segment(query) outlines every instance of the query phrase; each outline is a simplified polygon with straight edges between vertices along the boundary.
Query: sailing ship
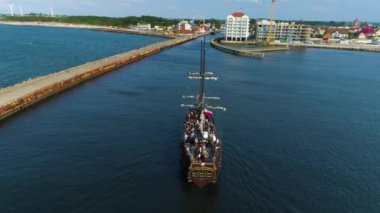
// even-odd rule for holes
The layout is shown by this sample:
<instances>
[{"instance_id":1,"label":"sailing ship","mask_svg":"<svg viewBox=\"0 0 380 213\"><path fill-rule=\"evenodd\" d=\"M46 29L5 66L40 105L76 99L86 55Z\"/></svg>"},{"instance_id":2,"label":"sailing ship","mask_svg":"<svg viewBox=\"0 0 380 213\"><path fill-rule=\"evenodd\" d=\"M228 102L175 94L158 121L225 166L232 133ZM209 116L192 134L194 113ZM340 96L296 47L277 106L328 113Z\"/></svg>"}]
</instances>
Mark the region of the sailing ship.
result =
<instances>
[{"instance_id":1,"label":"sailing ship","mask_svg":"<svg viewBox=\"0 0 380 213\"><path fill-rule=\"evenodd\" d=\"M213 80L217 81L218 79L213 72L205 72L205 41L202 39L201 44L200 71L198 72L189 73L188 79L200 80L200 87L199 94L195 96L182 96L186 99L194 99L196 100L194 104L181 104L182 107L187 107L189 109L184 122L183 136L182 153L182 165L186 179L189 183L193 183L198 186L202 187L212 183L216 183L218 179L222 165L222 142L217 132L212 110L219 110L226 111L226 108L219 106L213 106L206 104L205 100L219 100L219 97L209 97L205 96L205 80Z\"/></svg>"}]
</instances>

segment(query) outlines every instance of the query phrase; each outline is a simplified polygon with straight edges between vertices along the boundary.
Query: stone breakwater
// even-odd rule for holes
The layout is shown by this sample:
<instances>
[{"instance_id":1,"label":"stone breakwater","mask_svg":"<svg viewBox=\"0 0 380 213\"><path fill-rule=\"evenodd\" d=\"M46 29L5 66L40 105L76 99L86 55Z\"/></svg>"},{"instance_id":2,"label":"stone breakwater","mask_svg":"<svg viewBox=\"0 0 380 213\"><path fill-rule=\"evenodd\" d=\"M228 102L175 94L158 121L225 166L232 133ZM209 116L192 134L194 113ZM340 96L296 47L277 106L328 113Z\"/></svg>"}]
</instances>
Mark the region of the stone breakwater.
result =
<instances>
[{"instance_id":1,"label":"stone breakwater","mask_svg":"<svg viewBox=\"0 0 380 213\"><path fill-rule=\"evenodd\" d=\"M203 33L202 35L178 38L171 40L156 43L140 48L91 62L51 74L32 79L4 88L0 88L0 121L1 121L8 117L45 99L74 86L94 77L107 73L120 67L142 59L166 49L189 41L205 35Z\"/></svg>"}]
</instances>

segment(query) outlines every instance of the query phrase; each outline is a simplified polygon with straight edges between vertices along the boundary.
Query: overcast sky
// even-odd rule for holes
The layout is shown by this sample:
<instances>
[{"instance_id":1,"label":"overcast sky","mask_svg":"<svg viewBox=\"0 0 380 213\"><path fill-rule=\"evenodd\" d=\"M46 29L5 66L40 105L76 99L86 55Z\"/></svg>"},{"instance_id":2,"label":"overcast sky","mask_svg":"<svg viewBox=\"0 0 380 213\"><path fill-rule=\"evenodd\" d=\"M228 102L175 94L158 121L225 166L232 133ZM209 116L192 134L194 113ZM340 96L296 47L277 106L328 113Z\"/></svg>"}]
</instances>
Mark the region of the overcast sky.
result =
<instances>
[{"instance_id":1,"label":"overcast sky","mask_svg":"<svg viewBox=\"0 0 380 213\"><path fill-rule=\"evenodd\" d=\"M54 9L54 13L62 15L93 15L119 17L135 15L148 15L159 16L169 18L191 18L198 15L202 15L206 18L213 18L224 19L229 14L236 11L242 11L251 17L256 18L269 18L269 7L271 0L0 0L0 13L10 13L9 5L13 3L15 12L19 14L19 7L23 8L24 13L48 13L51 5ZM363 21L380 22L380 0L281 0L276 4L275 13L275 19L290 20L296 20L351 21L357 18Z\"/></svg>"}]
</instances>

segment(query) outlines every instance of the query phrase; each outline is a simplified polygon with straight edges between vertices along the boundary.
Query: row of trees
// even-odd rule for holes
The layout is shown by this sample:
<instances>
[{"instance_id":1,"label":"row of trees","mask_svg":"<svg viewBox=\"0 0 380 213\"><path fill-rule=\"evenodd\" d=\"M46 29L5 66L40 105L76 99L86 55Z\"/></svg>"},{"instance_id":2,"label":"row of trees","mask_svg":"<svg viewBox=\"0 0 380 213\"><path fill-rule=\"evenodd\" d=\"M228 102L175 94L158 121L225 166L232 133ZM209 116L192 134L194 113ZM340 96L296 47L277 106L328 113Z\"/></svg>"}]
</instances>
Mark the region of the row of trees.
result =
<instances>
[{"instance_id":1,"label":"row of trees","mask_svg":"<svg viewBox=\"0 0 380 213\"><path fill-rule=\"evenodd\" d=\"M169 19L160 17L150 16L133 16L118 18L109 17L93 16L60 16L52 17L41 14L29 14L24 16L2 16L2 20L10 21L39 22L56 22L63 23L80 24L99 25L106 26L127 27L130 25L135 25L138 23L150 23L153 27L154 25L165 26L170 26L178 23L181 19ZM221 21L214 19L209 19L205 22L210 23L216 27L216 28L220 28L221 25Z\"/></svg>"},{"instance_id":2,"label":"row of trees","mask_svg":"<svg viewBox=\"0 0 380 213\"><path fill-rule=\"evenodd\" d=\"M138 23L149 23L153 26L155 25L164 26L168 26L179 23L180 19L169 19L160 17L150 16L132 16L120 18L105 17L95 16L62 16L50 17L46 15L42 14L34 14L36 13L23 16L2 16L1 19L3 20L16 21L27 21L50 22L56 22L78 24L83 24L98 25L109 26L126 27L130 25L135 25ZM313 26L332 26L336 27L341 26L350 26L354 23L350 22L338 21L309 21L297 20L296 23L301 24L305 24ZM206 22L211 24L217 28L221 28L219 27L226 21L217 19L207 19ZM258 19L251 19L251 24L255 24ZM380 23L374 23L375 26L380 26ZM201 23L201 21L196 21L196 23Z\"/></svg>"}]
</instances>

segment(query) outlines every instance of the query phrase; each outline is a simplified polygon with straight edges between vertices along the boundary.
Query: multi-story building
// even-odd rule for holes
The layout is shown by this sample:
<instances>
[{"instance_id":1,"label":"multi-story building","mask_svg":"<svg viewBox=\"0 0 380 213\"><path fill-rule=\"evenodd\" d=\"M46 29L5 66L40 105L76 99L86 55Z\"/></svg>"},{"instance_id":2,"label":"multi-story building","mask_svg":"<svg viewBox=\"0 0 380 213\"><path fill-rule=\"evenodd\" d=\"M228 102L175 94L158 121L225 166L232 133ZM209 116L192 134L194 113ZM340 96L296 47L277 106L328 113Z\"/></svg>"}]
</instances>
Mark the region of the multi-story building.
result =
<instances>
[{"instance_id":1,"label":"multi-story building","mask_svg":"<svg viewBox=\"0 0 380 213\"><path fill-rule=\"evenodd\" d=\"M142 31L147 31L151 30L151 24L141 23L137 23L137 28L136 26L137 30Z\"/></svg>"},{"instance_id":2,"label":"multi-story building","mask_svg":"<svg viewBox=\"0 0 380 213\"><path fill-rule=\"evenodd\" d=\"M192 26L188 21L184 20L183 20L179 22L178 25L178 29L181 30L186 30L190 31L192 30Z\"/></svg>"},{"instance_id":3,"label":"multi-story building","mask_svg":"<svg viewBox=\"0 0 380 213\"><path fill-rule=\"evenodd\" d=\"M280 22L276 23L275 21L262 20L257 22L256 27L256 40L262 41L266 41L270 40L274 41L278 40L279 41L291 42L296 41L304 42L310 39L311 31L311 27L307 25L301 25L294 22L289 23L287 22ZM271 37L271 39L268 38Z\"/></svg>"},{"instance_id":4,"label":"multi-story building","mask_svg":"<svg viewBox=\"0 0 380 213\"><path fill-rule=\"evenodd\" d=\"M178 29L177 34L181 34L186 35L193 34L192 27L192 26L188 21L184 20L183 20L178 23Z\"/></svg>"},{"instance_id":5,"label":"multi-story building","mask_svg":"<svg viewBox=\"0 0 380 213\"><path fill-rule=\"evenodd\" d=\"M234 13L233 13L227 17L226 26L226 31L225 40L228 41L246 41L250 35L249 31L250 19L247 15L241 12L236 12Z\"/></svg>"}]
</instances>

